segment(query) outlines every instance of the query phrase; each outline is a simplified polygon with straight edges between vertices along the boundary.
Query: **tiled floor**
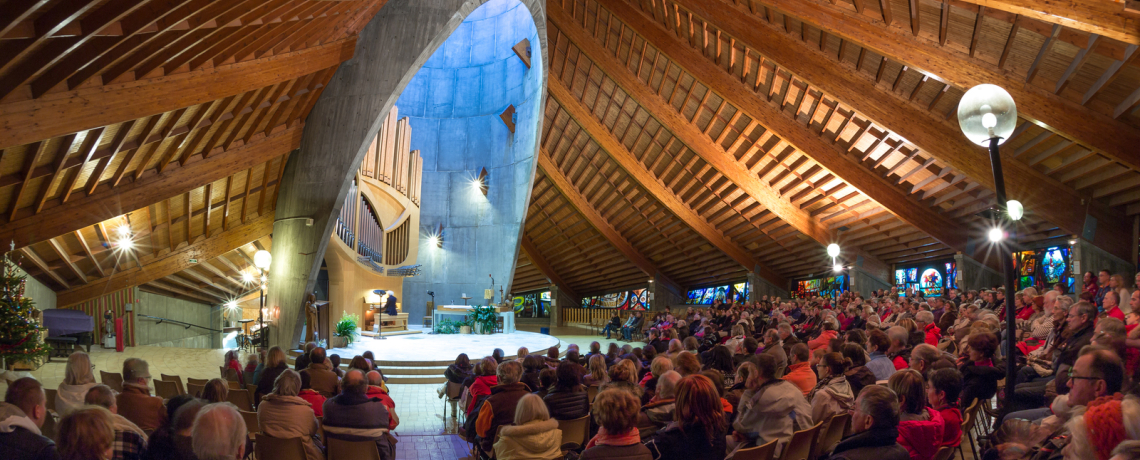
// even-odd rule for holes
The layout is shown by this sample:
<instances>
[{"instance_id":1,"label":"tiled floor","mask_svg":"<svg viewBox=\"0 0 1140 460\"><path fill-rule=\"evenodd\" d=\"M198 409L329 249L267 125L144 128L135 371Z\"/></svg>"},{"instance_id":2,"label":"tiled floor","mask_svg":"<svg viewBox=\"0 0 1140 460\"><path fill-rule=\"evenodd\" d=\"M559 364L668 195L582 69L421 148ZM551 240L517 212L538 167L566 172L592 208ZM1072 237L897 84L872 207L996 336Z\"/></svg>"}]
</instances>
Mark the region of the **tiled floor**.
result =
<instances>
[{"instance_id":1,"label":"tiled floor","mask_svg":"<svg viewBox=\"0 0 1140 460\"><path fill-rule=\"evenodd\" d=\"M449 407L444 417L444 400L439 398L437 391L440 385L428 384L394 384L389 387L401 422L395 433L400 441L397 445L397 458L414 460L425 459L456 459L468 457L468 445L456 435L457 425ZM156 377L163 373L177 375L183 378L212 378L217 376L225 350L215 350L149 347L133 347L120 354L93 346L91 356L97 371L121 372L122 362L129 357L142 358L150 364L151 373ZM559 339L563 350L571 343L578 343L583 352L587 352L591 341L598 340L604 349L610 343L603 337L589 334L587 329L575 327L554 328L552 334ZM56 359L30 374L43 382L46 388L55 388L63 381L66 359ZM453 359L456 352L439 350L435 360ZM519 346L498 345L512 355ZM520 326L520 330L536 332L538 328ZM0 391L6 390L6 383L0 379ZM14 374L6 374L6 378L15 378ZM496 340L505 336L490 336ZM416 341L417 346L428 342ZM614 341L620 345L625 342Z\"/></svg>"}]
</instances>

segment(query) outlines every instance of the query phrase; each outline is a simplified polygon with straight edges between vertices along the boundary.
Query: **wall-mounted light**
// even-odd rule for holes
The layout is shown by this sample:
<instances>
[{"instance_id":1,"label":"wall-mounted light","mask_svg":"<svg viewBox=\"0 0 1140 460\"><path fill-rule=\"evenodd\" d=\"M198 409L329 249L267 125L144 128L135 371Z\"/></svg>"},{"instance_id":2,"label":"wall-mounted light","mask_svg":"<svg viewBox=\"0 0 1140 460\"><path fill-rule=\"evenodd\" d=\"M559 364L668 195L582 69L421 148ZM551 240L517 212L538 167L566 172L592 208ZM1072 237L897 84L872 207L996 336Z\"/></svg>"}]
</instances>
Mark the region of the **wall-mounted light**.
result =
<instances>
[{"instance_id":1,"label":"wall-mounted light","mask_svg":"<svg viewBox=\"0 0 1140 460\"><path fill-rule=\"evenodd\" d=\"M488 179L489 175L486 168L481 168L479 174L471 181L471 185L474 191L480 193L484 196L487 196L488 192Z\"/></svg>"},{"instance_id":2,"label":"wall-mounted light","mask_svg":"<svg viewBox=\"0 0 1140 460\"><path fill-rule=\"evenodd\" d=\"M427 239L430 246L434 246L438 248L442 248L443 242L442 228L442 224L438 224L437 230L433 233L429 234Z\"/></svg>"}]
</instances>

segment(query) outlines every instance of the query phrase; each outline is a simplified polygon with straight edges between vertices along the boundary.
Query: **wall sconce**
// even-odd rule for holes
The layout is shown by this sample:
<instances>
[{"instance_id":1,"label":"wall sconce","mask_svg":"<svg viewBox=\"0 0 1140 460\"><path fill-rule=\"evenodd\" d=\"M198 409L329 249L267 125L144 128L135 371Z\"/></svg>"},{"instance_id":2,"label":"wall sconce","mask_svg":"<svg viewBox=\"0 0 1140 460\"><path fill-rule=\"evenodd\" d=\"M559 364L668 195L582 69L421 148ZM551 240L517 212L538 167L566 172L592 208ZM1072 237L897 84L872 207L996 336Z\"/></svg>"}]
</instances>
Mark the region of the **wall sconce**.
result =
<instances>
[{"instance_id":1,"label":"wall sconce","mask_svg":"<svg viewBox=\"0 0 1140 460\"><path fill-rule=\"evenodd\" d=\"M486 197L488 193L488 173L485 167L480 169L480 171L477 177L473 181L473 188L480 192L484 196Z\"/></svg>"},{"instance_id":2,"label":"wall sconce","mask_svg":"<svg viewBox=\"0 0 1140 460\"><path fill-rule=\"evenodd\" d=\"M442 248L443 243L442 232L442 224L438 224L437 229L434 234L429 234L428 239L428 243L438 248Z\"/></svg>"}]
</instances>

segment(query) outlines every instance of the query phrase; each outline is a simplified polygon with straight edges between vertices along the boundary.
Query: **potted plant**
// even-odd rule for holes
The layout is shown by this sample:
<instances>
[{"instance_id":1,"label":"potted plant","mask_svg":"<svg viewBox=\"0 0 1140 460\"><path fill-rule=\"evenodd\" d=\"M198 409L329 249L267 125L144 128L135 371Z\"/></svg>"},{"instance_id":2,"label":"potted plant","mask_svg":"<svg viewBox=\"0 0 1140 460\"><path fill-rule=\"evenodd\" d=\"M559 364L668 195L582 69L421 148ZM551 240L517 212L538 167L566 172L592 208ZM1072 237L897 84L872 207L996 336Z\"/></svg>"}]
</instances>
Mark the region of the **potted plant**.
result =
<instances>
[{"instance_id":1,"label":"potted plant","mask_svg":"<svg viewBox=\"0 0 1140 460\"><path fill-rule=\"evenodd\" d=\"M333 348L343 348L354 342L359 333L358 326L360 319L359 315L345 313L335 325L335 329L333 335L330 339L330 346Z\"/></svg>"},{"instance_id":2,"label":"potted plant","mask_svg":"<svg viewBox=\"0 0 1140 460\"><path fill-rule=\"evenodd\" d=\"M466 317L464 320L458 321L455 323L459 329L459 333L464 334L472 334L472 321Z\"/></svg>"},{"instance_id":3,"label":"potted plant","mask_svg":"<svg viewBox=\"0 0 1140 460\"><path fill-rule=\"evenodd\" d=\"M472 310L472 314L470 319L474 324L476 333L485 334L490 334L494 332L497 325L497 309L493 306L488 305L486 306L475 306Z\"/></svg>"}]
</instances>

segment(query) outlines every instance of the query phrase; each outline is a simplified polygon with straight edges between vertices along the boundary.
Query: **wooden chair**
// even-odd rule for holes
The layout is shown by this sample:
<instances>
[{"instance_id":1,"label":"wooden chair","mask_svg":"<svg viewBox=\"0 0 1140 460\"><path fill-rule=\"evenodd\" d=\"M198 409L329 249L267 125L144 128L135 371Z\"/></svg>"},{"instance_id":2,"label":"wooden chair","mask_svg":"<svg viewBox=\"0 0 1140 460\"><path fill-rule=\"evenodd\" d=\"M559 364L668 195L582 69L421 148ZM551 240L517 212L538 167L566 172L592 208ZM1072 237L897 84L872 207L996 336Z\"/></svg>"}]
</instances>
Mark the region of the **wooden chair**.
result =
<instances>
[{"instance_id":1,"label":"wooden chair","mask_svg":"<svg viewBox=\"0 0 1140 460\"><path fill-rule=\"evenodd\" d=\"M240 381L234 380L227 380L228 386L230 390L244 390L244 388Z\"/></svg>"},{"instance_id":2,"label":"wooden chair","mask_svg":"<svg viewBox=\"0 0 1140 460\"><path fill-rule=\"evenodd\" d=\"M222 374L222 378L228 381L233 382L241 382L241 375L238 371L231 368L221 367Z\"/></svg>"},{"instance_id":3,"label":"wooden chair","mask_svg":"<svg viewBox=\"0 0 1140 460\"><path fill-rule=\"evenodd\" d=\"M933 459L934 460L951 460L954 454L954 448L949 446L943 446L937 451Z\"/></svg>"},{"instance_id":4,"label":"wooden chair","mask_svg":"<svg viewBox=\"0 0 1140 460\"><path fill-rule=\"evenodd\" d=\"M177 385L173 382L162 380L154 380L153 382L155 390L155 395L167 400L179 395Z\"/></svg>"},{"instance_id":5,"label":"wooden chair","mask_svg":"<svg viewBox=\"0 0 1140 460\"><path fill-rule=\"evenodd\" d=\"M960 441L958 447L959 457L964 459L964 451L962 445L968 443L972 450L973 458L977 459L978 455L974 441L973 431L977 420L977 415L979 407L979 401L975 399L966 410L963 411L963 418L961 426L962 433L965 438Z\"/></svg>"},{"instance_id":6,"label":"wooden chair","mask_svg":"<svg viewBox=\"0 0 1140 460\"><path fill-rule=\"evenodd\" d=\"M734 460L773 460L776 446L778 440L774 439L766 444L759 446L737 450L733 457Z\"/></svg>"},{"instance_id":7,"label":"wooden chair","mask_svg":"<svg viewBox=\"0 0 1140 460\"><path fill-rule=\"evenodd\" d=\"M591 385L587 387L588 399L591 405L599 392L599 385Z\"/></svg>"},{"instance_id":8,"label":"wooden chair","mask_svg":"<svg viewBox=\"0 0 1140 460\"><path fill-rule=\"evenodd\" d=\"M208 381L208 379L203 379L187 378L186 381L188 385L197 384L195 385L205 386L205 385Z\"/></svg>"},{"instance_id":9,"label":"wooden chair","mask_svg":"<svg viewBox=\"0 0 1140 460\"><path fill-rule=\"evenodd\" d=\"M182 395L186 394L186 391L181 380L180 376L172 375L160 374L161 380L175 383L178 391L178 394Z\"/></svg>"},{"instance_id":10,"label":"wooden chair","mask_svg":"<svg viewBox=\"0 0 1140 460\"><path fill-rule=\"evenodd\" d=\"M56 412L56 408L55 405L57 397L57 390L55 389L44 388L45 395L45 399L46 407L49 411Z\"/></svg>"},{"instance_id":11,"label":"wooden chair","mask_svg":"<svg viewBox=\"0 0 1140 460\"><path fill-rule=\"evenodd\" d=\"M326 439L327 455L328 460L380 460L377 444L373 441L348 441L335 438Z\"/></svg>"},{"instance_id":12,"label":"wooden chair","mask_svg":"<svg viewBox=\"0 0 1140 460\"><path fill-rule=\"evenodd\" d=\"M231 389L227 395L227 401L236 406L240 411L253 411L252 398L249 392L244 389Z\"/></svg>"},{"instance_id":13,"label":"wooden chair","mask_svg":"<svg viewBox=\"0 0 1140 460\"><path fill-rule=\"evenodd\" d=\"M197 384L191 383L187 385L187 394L196 397L200 397L205 385L203 384Z\"/></svg>"},{"instance_id":14,"label":"wooden chair","mask_svg":"<svg viewBox=\"0 0 1140 460\"><path fill-rule=\"evenodd\" d=\"M588 440L590 424L590 416L589 414L580 418L571 420L558 420L558 426L562 433L562 439L563 443L574 443L581 447L585 446Z\"/></svg>"},{"instance_id":15,"label":"wooden chair","mask_svg":"<svg viewBox=\"0 0 1140 460\"><path fill-rule=\"evenodd\" d=\"M101 382L117 392L122 392L123 376L119 373L113 373L102 371L100 371Z\"/></svg>"},{"instance_id":16,"label":"wooden chair","mask_svg":"<svg viewBox=\"0 0 1140 460\"><path fill-rule=\"evenodd\" d=\"M287 438L289 439L271 437L258 432L255 436L255 454L258 459L273 460L306 460L306 453L301 438Z\"/></svg>"},{"instance_id":17,"label":"wooden chair","mask_svg":"<svg viewBox=\"0 0 1140 460\"><path fill-rule=\"evenodd\" d=\"M248 384L253 382L254 378L254 372L250 371L242 371L243 381L247 383Z\"/></svg>"},{"instance_id":18,"label":"wooden chair","mask_svg":"<svg viewBox=\"0 0 1140 460\"><path fill-rule=\"evenodd\" d=\"M445 394L446 398L444 401L444 416L446 419L448 406L452 406L452 418L457 418L459 412L457 405L462 396L463 388L462 384L458 384L447 380L445 388Z\"/></svg>"},{"instance_id":19,"label":"wooden chair","mask_svg":"<svg viewBox=\"0 0 1140 460\"><path fill-rule=\"evenodd\" d=\"M850 419L850 414L846 413L833 415L825 430L821 429L817 440L817 444L814 449L811 458L817 459L827 455L843 437Z\"/></svg>"},{"instance_id":20,"label":"wooden chair","mask_svg":"<svg viewBox=\"0 0 1140 460\"><path fill-rule=\"evenodd\" d=\"M241 410L240 412L247 427L247 432L250 438L254 439L256 434L260 432L259 422L256 412Z\"/></svg>"},{"instance_id":21,"label":"wooden chair","mask_svg":"<svg viewBox=\"0 0 1140 460\"><path fill-rule=\"evenodd\" d=\"M812 460L810 456L816 444L818 434L824 422L820 422L810 428L795 432L782 453L780 460Z\"/></svg>"}]
</instances>

